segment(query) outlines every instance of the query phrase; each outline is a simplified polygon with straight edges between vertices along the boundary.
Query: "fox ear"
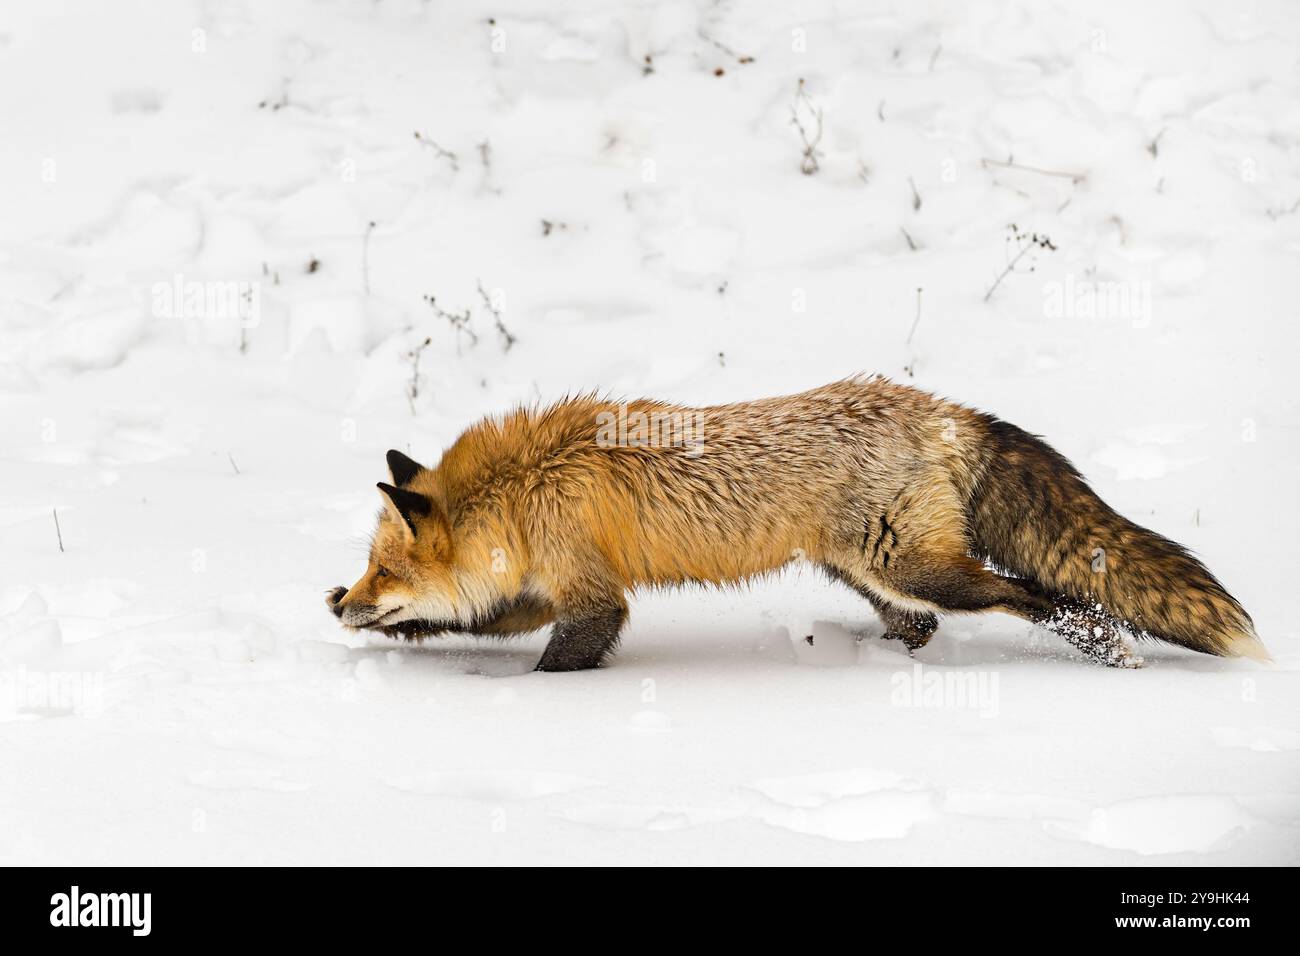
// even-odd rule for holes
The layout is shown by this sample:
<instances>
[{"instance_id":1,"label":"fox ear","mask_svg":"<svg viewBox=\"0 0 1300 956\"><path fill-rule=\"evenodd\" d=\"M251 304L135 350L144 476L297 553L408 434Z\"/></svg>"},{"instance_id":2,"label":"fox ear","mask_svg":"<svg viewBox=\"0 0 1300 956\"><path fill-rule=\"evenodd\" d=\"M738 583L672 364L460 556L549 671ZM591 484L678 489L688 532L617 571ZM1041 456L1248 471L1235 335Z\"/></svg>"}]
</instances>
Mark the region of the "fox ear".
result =
<instances>
[{"instance_id":1,"label":"fox ear","mask_svg":"<svg viewBox=\"0 0 1300 956\"><path fill-rule=\"evenodd\" d=\"M388 450L386 458L393 484L400 487L406 485L419 471L424 470L423 466L398 450Z\"/></svg>"},{"instance_id":2,"label":"fox ear","mask_svg":"<svg viewBox=\"0 0 1300 956\"><path fill-rule=\"evenodd\" d=\"M432 503L429 498L421 494L380 482L376 485L384 497L385 505L394 519L398 520L411 536L416 536L416 520L429 516L432 512Z\"/></svg>"}]
</instances>

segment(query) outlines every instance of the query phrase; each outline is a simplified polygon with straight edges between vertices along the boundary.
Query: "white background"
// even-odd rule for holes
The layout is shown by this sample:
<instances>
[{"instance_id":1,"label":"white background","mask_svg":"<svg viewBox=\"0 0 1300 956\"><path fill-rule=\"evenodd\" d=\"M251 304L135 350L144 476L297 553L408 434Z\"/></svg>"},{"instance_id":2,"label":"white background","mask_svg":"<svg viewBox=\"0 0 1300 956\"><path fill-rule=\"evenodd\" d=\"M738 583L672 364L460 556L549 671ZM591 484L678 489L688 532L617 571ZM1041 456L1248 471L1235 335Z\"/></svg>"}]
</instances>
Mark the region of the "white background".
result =
<instances>
[{"instance_id":1,"label":"white background","mask_svg":"<svg viewBox=\"0 0 1300 956\"><path fill-rule=\"evenodd\" d=\"M1300 647L1294 622L1297 455L1295 364L1300 207L1300 16L1290 3L877 4L300 2L7 2L0 11L0 863L678 862L931 863L1296 863L1300 820ZM800 568L742 591L639 595L615 665L579 675L530 674L544 636L506 644L460 639L413 649L343 633L321 603L325 590L359 575L390 446L429 462L478 416L592 387L703 404L802 390L856 372L879 372L984 408L1050 439L1122 513L1194 548L1250 610L1277 664L1224 661L1148 646L1146 669L1121 673L1087 665L1060 640L1006 616L948 619L914 666L859 598ZM243 354L238 316L160 308L156 292L179 282L258 284ZM799 77L824 125L815 175L804 175L791 110ZM1058 251L1030 255L983 301L1008 259L1008 224L1049 235ZM1148 306L1087 310L1097 280L1149 295ZM517 343L506 353L475 287L494 293ZM987 692L975 706L926 686L956 676ZM422 298L470 316L475 345ZM414 402L409 351L427 338Z\"/></svg>"}]
</instances>

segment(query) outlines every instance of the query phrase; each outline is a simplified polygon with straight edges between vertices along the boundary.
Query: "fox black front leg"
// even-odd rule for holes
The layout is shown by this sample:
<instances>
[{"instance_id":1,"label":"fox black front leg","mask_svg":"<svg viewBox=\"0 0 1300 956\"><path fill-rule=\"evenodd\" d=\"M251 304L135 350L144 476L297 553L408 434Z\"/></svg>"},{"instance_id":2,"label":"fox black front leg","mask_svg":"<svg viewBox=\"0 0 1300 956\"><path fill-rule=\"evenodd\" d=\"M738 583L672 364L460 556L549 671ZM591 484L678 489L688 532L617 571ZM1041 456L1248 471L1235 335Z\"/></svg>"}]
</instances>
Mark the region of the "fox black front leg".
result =
<instances>
[{"instance_id":1,"label":"fox black front leg","mask_svg":"<svg viewBox=\"0 0 1300 956\"><path fill-rule=\"evenodd\" d=\"M539 671L574 671L598 667L603 664L617 645L620 631L628 616L626 606L610 606L563 612L558 616L549 642L536 668Z\"/></svg>"}]
</instances>

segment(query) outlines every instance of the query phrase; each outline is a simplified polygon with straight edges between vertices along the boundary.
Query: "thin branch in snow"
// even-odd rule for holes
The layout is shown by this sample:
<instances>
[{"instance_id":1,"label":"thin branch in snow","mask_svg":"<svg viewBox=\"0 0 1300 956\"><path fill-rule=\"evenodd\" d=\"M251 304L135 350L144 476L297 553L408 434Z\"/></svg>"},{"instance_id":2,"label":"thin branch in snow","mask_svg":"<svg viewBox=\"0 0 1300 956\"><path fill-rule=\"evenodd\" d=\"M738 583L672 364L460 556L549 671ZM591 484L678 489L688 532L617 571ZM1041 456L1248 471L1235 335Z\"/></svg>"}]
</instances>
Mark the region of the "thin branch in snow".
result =
<instances>
[{"instance_id":1,"label":"thin branch in snow","mask_svg":"<svg viewBox=\"0 0 1300 956\"><path fill-rule=\"evenodd\" d=\"M1160 141L1167 129L1162 129L1148 144L1146 148L1153 158L1158 158L1159 142Z\"/></svg>"},{"instance_id":2,"label":"thin branch in snow","mask_svg":"<svg viewBox=\"0 0 1300 956\"><path fill-rule=\"evenodd\" d=\"M236 463L232 453L228 451L227 456L228 460L231 465L235 475L240 475L241 473Z\"/></svg>"},{"instance_id":3,"label":"thin branch in snow","mask_svg":"<svg viewBox=\"0 0 1300 956\"><path fill-rule=\"evenodd\" d=\"M414 138L423 145L433 150L437 158L444 159L448 162L453 173L459 172L459 159L455 153L443 148L435 141L422 134L417 129L414 133Z\"/></svg>"},{"instance_id":4,"label":"thin branch in snow","mask_svg":"<svg viewBox=\"0 0 1300 956\"><path fill-rule=\"evenodd\" d=\"M908 182L912 192L912 207L914 211L920 211L922 204L922 200L912 177L908 176Z\"/></svg>"},{"instance_id":5,"label":"thin branch in snow","mask_svg":"<svg viewBox=\"0 0 1300 956\"><path fill-rule=\"evenodd\" d=\"M738 64L745 65L754 62L754 57L747 55L742 55L704 32L700 31L698 35L703 39L728 56L736 60ZM649 63L649 57L647 57L647 63Z\"/></svg>"},{"instance_id":6,"label":"thin branch in snow","mask_svg":"<svg viewBox=\"0 0 1300 956\"><path fill-rule=\"evenodd\" d=\"M369 248L371 235L377 224L374 220L368 222L363 238L362 259L363 282L364 293L368 296L371 290L370 284L369 267Z\"/></svg>"},{"instance_id":7,"label":"thin branch in snow","mask_svg":"<svg viewBox=\"0 0 1300 956\"><path fill-rule=\"evenodd\" d=\"M518 339L507 329L502 319L501 312L489 294L484 288L481 280L477 280L477 288L486 308L493 317L496 329L501 338L504 351L508 352Z\"/></svg>"},{"instance_id":8,"label":"thin branch in snow","mask_svg":"<svg viewBox=\"0 0 1300 956\"><path fill-rule=\"evenodd\" d=\"M920 248L906 229L900 226L900 231L905 239L911 251L916 251Z\"/></svg>"},{"instance_id":9,"label":"thin branch in snow","mask_svg":"<svg viewBox=\"0 0 1300 956\"><path fill-rule=\"evenodd\" d=\"M410 360L412 369L410 382L407 389L408 399L412 414L416 414L416 402L420 393L420 362L423 351L431 344L431 337L426 337L423 341L408 353L406 357Z\"/></svg>"},{"instance_id":10,"label":"thin branch in snow","mask_svg":"<svg viewBox=\"0 0 1300 956\"><path fill-rule=\"evenodd\" d=\"M1025 256L1036 250L1056 251L1056 247L1047 235L1021 233L1015 223L1008 225L1009 233L1005 240L1008 246L1013 244L1017 248L1013 256L1009 252L1006 265L986 292L983 301L988 302L995 291L1006 277L1017 270L1017 266ZM1027 271L1033 272L1036 267L1032 259Z\"/></svg>"},{"instance_id":11,"label":"thin branch in snow","mask_svg":"<svg viewBox=\"0 0 1300 956\"><path fill-rule=\"evenodd\" d=\"M933 52L929 61L928 70L929 72L933 72L937 61L943 48L942 45L938 45Z\"/></svg>"},{"instance_id":12,"label":"thin branch in snow","mask_svg":"<svg viewBox=\"0 0 1300 956\"><path fill-rule=\"evenodd\" d=\"M57 507L53 509L53 516L56 529L56 533L60 552L64 554L65 550L61 534L61 530L57 513Z\"/></svg>"},{"instance_id":13,"label":"thin branch in snow","mask_svg":"<svg viewBox=\"0 0 1300 956\"><path fill-rule=\"evenodd\" d=\"M1006 169L1013 169L1052 177L1069 178L1074 185L1086 180L1087 174L1065 171L1053 170L1017 163L1009 159L1005 161L1000 161L987 158L981 158L981 165L987 168L991 166Z\"/></svg>"},{"instance_id":14,"label":"thin branch in snow","mask_svg":"<svg viewBox=\"0 0 1300 956\"><path fill-rule=\"evenodd\" d=\"M1116 226L1121 246L1126 246L1128 241L1128 233L1126 224L1122 218L1118 215L1112 215L1108 221Z\"/></svg>"},{"instance_id":15,"label":"thin branch in snow","mask_svg":"<svg viewBox=\"0 0 1300 956\"><path fill-rule=\"evenodd\" d=\"M1282 216L1296 214L1300 209L1300 198L1297 198L1295 202L1288 207L1271 207L1266 211L1270 219L1276 220Z\"/></svg>"},{"instance_id":16,"label":"thin branch in snow","mask_svg":"<svg viewBox=\"0 0 1300 956\"><path fill-rule=\"evenodd\" d=\"M493 176L494 172L492 147L489 140L485 139L476 146L482 171L482 177L479 188L482 193L500 194L501 190L493 184Z\"/></svg>"},{"instance_id":17,"label":"thin branch in snow","mask_svg":"<svg viewBox=\"0 0 1300 956\"><path fill-rule=\"evenodd\" d=\"M823 117L821 109L815 106L806 91L804 78L799 78L794 101L791 111L792 124L797 128L803 145L803 153L800 167L803 174L808 175L815 174L820 168L818 158L819 152L817 148L823 133ZM809 116L811 121L815 121L815 132L810 133L799 116L801 106Z\"/></svg>"},{"instance_id":18,"label":"thin branch in snow","mask_svg":"<svg viewBox=\"0 0 1300 956\"><path fill-rule=\"evenodd\" d=\"M921 302L923 289L919 286L917 290L916 311L915 318L905 343L910 346L911 342L919 324L921 317Z\"/></svg>"},{"instance_id":19,"label":"thin branch in snow","mask_svg":"<svg viewBox=\"0 0 1300 956\"><path fill-rule=\"evenodd\" d=\"M457 334L457 353L460 354L461 342L461 335L468 336L471 347L478 343L478 335L469 325L472 316L471 311L468 307L461 313L448 312L438 305L434 296L426 295L422 297L437 316L448 321Z\"/></svg>"}]
</instances>

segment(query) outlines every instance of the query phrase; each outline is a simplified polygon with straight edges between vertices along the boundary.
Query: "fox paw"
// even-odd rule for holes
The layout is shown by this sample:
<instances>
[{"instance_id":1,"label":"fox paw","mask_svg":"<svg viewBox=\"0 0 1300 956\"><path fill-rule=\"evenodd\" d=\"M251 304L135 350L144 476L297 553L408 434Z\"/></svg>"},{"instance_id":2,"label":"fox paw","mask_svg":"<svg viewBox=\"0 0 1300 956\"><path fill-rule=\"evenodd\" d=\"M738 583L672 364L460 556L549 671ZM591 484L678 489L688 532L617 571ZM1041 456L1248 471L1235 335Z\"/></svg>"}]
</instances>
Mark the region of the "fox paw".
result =
<instances>
[{"instance_id":1,"label":"fox paw","mask_svg":"<svg viewBox=\"0 0 1300 956\"><path fill-rule=\"evenodd\" d=\"M1126 646L1124 646L1123 651L1111 665L1120 668L1135 669L1144 666L1144 659Z\"/></svg>"},{"instance_id":2,"label":"fox paw","mask_svg":"<svg viewBox=\"0 0 1300 956\"><path fill-rule=\"evenodd\" d=\"M1138 655L1118 636L1105 642L1090 643L1086 642L1073 642L1090 660L1108 667L1135 669L1143 666L1145 660Z\"/></svg>"},{"instance_id":3,"label":"fox paw","mask_svg":"<svg viewBox=\"0 0 1300 956\"><path fill-rule=\"evenodd\" d=\"M882 639L901 641L907 648L911 652L921 649L929 642L933 632L925 629L909 630L888 630L882 635Z\"/></svg>"}]
</instances>

